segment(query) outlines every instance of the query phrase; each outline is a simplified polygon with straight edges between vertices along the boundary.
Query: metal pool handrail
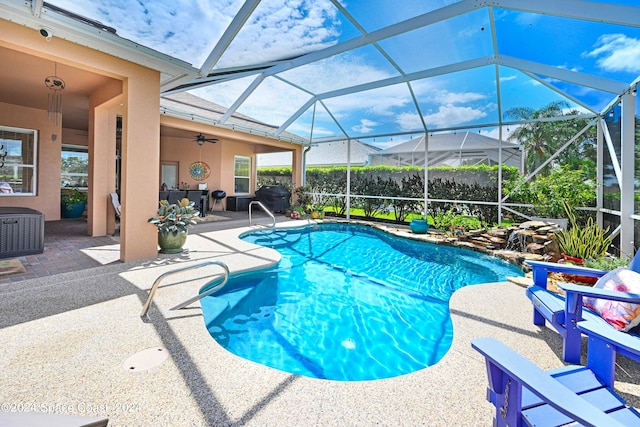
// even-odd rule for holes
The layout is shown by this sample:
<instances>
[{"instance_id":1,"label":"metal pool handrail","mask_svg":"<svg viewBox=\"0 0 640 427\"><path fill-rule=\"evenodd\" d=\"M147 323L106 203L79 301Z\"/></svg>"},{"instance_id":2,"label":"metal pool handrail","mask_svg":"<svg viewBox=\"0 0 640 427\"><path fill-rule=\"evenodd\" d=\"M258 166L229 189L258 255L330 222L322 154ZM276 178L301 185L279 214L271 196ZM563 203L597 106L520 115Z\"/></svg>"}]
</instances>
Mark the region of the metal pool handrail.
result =
<instances>
[{"instance_id":1,"label":"metal pool handrail","mask_svg":"<svg viewBox=\"0 0 640 427\"><path fill-rule=\"evenodd\" d=\"M168 271L160 275L153 284L150 290L149 295L141 311L140 317L145 318L152 300L161 281L167 277L178 273L195 269L210 265L217 265L223 268L224 272L224 276L222 282L186 301L171 309L171 310L183 308L205 296L212 294L223 287L227 283L230 273L228 266L224 262L217 260L212 260ZM212 283L214 281L210 281L203 288Z\"/></svg>"},{"instance_id":2,"label":"metal pool handrail","mask_svg":"<svg viewBox=\"0 0 640 427\"><path fill-rule=\"evenodd\" d=\"M248 211L249 215L249 224L251 227L252 209L252 204L256 204L270 216L273 222L269 227L270 228L274 228L276 224L276 220L274 215L260 202L254 200L249 203Z\"/></svg>"}]
</instances>

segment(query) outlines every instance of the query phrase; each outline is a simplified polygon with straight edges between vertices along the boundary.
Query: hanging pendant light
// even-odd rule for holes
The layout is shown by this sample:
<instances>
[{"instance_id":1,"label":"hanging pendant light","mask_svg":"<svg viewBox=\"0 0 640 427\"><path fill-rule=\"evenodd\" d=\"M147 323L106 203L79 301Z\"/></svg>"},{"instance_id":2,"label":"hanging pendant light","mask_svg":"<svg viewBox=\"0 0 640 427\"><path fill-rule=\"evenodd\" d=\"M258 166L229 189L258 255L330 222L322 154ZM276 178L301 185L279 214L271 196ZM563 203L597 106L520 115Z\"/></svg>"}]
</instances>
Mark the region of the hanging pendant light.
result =
<instances>
[{"instance_id":1,"label":"hanging pendant light","mask_svg":"<svg viewBox=\"0 0 640 427\"><path fill-rule=\"evenodd\" d=\"M61 123L62 106L62 97L61 93L64 89L66 85L63 79L57 76L57 64L55 64L54 75L46 77L44 81L45 84L51 91L48 96L48 118L51 123L58 125Z\"/></svg>"}]
</instances>

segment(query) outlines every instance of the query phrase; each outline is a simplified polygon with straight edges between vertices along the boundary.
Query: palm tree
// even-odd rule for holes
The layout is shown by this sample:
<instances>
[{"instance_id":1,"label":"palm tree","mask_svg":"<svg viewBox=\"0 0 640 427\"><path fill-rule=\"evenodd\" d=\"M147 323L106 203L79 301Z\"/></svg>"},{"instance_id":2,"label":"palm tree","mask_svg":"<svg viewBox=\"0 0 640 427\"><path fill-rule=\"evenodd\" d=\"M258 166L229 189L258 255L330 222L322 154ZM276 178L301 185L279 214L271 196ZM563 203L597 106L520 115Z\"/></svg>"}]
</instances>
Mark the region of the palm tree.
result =
<instances>
[{"instance_id":1,"label":"palm tree","mask_svg":"<svg viewBox=\"0 0 640 427\"><path fill-rule=\"evenodd\" d=\"M525 152L525 162L526 170L530 172L538 167L562 145L572 137L587 124L586 119L576 119L572 120L547 122L543 121L535 121L520 125L509 137L509 141L516 140L524 146ZM565 113L565 109L569 108L569 104L561 100L552 102L543 108L537 110L527 107L515 107L505 112L505 117L523 121L559 117L566 115L574 115L578 112L574 110ZM595 135L593 131L589 131L578 142L568 149L557 158L556 164L581 162L590 157L595 140Z\"/></svg>"}]
</instances>

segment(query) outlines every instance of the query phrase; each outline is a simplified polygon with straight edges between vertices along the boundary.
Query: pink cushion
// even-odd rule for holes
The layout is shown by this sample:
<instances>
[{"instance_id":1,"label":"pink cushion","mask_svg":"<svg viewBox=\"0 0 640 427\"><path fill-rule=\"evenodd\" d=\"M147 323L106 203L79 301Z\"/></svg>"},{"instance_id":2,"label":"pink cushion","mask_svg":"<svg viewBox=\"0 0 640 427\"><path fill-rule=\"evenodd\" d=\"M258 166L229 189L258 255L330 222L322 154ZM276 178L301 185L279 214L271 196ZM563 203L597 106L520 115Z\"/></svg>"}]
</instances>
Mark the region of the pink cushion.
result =
<instances>
[{"instance_id":1,"label":"pink cushion","mask_svg":"<svg viewBox=\"0 0 640 427\"><path fill-rule=\"evenodd\" d=\"M640 324L640 304L636 304L614 301L599 298L587 297L584 300L584 305L598 313L604 319L618 330L627 331ZM599 279L593 287L598 288L631 293L636 293L640 294L640 274L627 268L621 267L611 271Z\"/></svg>"}]
</instances>

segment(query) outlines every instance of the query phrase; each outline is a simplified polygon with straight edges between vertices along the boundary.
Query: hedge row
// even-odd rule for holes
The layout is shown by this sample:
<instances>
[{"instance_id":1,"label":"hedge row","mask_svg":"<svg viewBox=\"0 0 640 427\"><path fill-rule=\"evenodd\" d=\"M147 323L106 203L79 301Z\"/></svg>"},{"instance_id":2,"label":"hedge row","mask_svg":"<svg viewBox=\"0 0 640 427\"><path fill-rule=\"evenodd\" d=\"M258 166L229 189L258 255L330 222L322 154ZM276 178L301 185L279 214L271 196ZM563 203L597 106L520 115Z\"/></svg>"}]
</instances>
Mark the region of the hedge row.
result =
<instances>
[{"instance_id":1,"label":"hedge row","mask_svg":"<svg viewBox=\"0 0 640 427\"><path fill-rule=\"evenodd\" d=\"M352 198L351 205L363 209L365 216L371 218L382 212L392 212L397 221L404 221L409 213L424 211L423 202L408 200L391 200L383 197L398 197L422 199L424 195L424 168L412 166L403 167L385 166L351 167L351 194L377 196L381 198ZM477 165L479 166L446 167L429 167L429 199L448 199L498 202L498 166ZM330 168L307 168L307 190L315 193L346 194L347 167L332 167ZM269 184L280 184L292 188L290 168L267 168L258 170L258 187ZM475 216L485 223L492 224L497 220L497 206L466 204L464 214ZM315 199L315 203L333 207L338 214L344 214L346 210L346 196L327 196L321 200ZM431 202L429 206L429 214L434 215L460 208L453 203L445 202ZM516 180L519 173L517 168L503 166L503 180Z\"/></svg>"}]
</instances>

